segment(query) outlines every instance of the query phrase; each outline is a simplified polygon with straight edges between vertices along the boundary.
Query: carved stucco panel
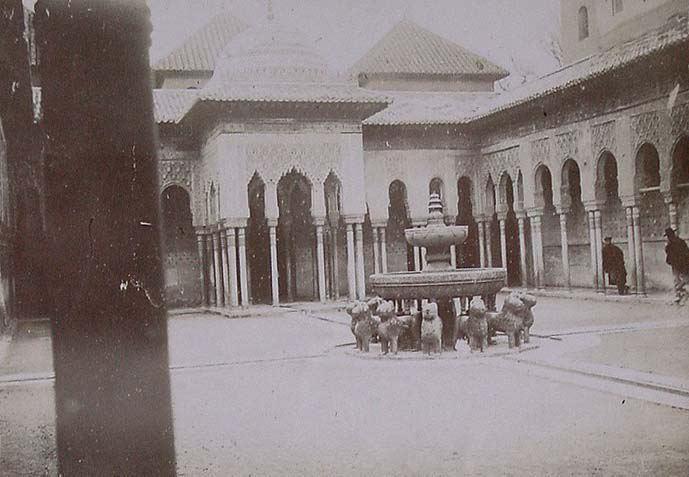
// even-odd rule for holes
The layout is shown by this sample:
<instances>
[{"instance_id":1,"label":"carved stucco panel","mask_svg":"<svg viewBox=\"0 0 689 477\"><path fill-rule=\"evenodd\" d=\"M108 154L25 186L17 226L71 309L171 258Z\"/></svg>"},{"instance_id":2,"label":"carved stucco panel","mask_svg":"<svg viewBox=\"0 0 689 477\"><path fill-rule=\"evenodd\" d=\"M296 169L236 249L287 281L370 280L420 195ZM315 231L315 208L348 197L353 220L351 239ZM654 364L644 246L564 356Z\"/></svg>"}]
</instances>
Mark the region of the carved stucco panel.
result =
<instances>
[{"instance_id":1,"label":"carved stucco panel","mask_svg":"<svg viewBox=\"0 0 689 477\"><path fill-rule=\"evenodd\" d=\"M684 104L676 105L672 110L671 114L672 130L672 137L675 138L682 134L689 134L689 102Z\"/></svg>"},{"instance_id":2,"label":"carved stucco panel","mask_svg":"<svg viewBox=\"0 0 689 477\"><path fill-rule=\"evenodd\" d=\"M515 182L520 169L519 158L519 147L513 147L511 148L502 150L487 154L484 155L484 162L486 169L483 171L490 174L497 187L497 185L503 172L507 172ZM487 174L483 174L486 181L487 179Z\"/></svg>"},{"instance_id":3,"label":"carved stucco panel","mask_svg":"<svg viewBox=\"0 0 689 477\"><path fill-rule=\"evenodd\" d=\"M660 130L660 119L658 113L653 111L631 117L632 145L634 149L640 144L644 142L651 142L657 149L662 141Z\"/></svg>"},{"instance_id":4,"label":"carved stucco panel","mask_svg":"<svg viewBox=\"0 0 689 477\"><path fill-rule=\"evenodd\" d=\"M602 150L607 150L611 152L615 155L616 136L615 131L615 121L609 121L604 123L591 126L593 152L596 157Z\"/></svg>"},{"instance_id":5,"label":"carved stucco panel","mask_svg":"<svg viewBox=\"0 0 689 477\"><path fill-rule=\"evenodd\" d=\"M534 170L536 166L541 163L545 164L549 164L550 154L550 142L549 138L543 138L531 142L531 166Z\"/></svg>"},{"instance_id":6,"label":"carved stucco panel","mask_svg":"<svg viewBox=\"0 0 689 477\"><path fill-rule=\"evenodd\" d=\"M576 158L578 154L578 138L576 132L571 131L555 136L555 152L557 155L556 159L562 163L567 158Z\"/></svg>"}]
</instances>

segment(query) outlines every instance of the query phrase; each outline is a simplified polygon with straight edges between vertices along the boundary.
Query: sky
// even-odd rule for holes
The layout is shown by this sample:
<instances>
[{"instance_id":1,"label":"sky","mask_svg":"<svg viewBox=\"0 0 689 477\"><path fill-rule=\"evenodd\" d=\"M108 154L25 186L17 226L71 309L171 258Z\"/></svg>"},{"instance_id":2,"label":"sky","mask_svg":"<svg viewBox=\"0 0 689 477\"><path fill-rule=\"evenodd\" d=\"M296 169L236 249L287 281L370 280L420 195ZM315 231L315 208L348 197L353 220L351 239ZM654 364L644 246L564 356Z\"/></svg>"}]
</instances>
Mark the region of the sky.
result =
<instances>
[{"instance_id":1,"label":"sky","mask_svg":"<svg viewBox=\"0 0 689 477\"><path fill-rule=\"evenodd\" d=\"M559 65L549 47L559 34L559 1L553 0L272 0L274 15L278 21L302 30L335 70L345 70L368 51L375 43L401 19L406 18L485 57L508 70L526 75L531 79L556 69ZM268 0L148 0L153 24L151 58L153 63L174 49L218 12L229 11L250 25L266 15Z\"/></svg>"}]
</instances>

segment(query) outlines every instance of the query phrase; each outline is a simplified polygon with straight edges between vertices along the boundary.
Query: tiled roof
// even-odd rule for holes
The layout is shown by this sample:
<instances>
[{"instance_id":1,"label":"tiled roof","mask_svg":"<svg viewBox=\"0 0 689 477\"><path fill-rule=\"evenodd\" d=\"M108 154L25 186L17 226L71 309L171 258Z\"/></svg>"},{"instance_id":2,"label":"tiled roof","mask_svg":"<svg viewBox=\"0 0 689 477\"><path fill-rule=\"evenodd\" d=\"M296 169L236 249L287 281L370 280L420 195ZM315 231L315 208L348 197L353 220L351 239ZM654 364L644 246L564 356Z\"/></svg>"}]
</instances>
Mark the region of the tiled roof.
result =
<instances>
[{"instance_id":1,"label":"tiled roof","mask_svg":"<svg viewBox=\"0 0 689 477\"><path fill-rule=\"evenodd\" d=\"M566 66L556 71L508 92L502 93L489 105L471 119L478 119L563 90L570 87L579 85L587 81L642 60L652 55L657 54L668 48L685 43L689 40L689 20L687 16L673 18L664 26L641 37L613 47L601 53L595 54L579 61Z\"/></svg>"},{"instance_id":2,"label":"tiled roof","mask_svg":"<svg viewBox=\"0 0 689 477\"><path fill-rule=\"evenodd\" d=\"M202 28L195 33L178 48L160 60L153 67L154 71L214 71L215 59L227 43L236 35L247 28L243 22L230 14L226 13L217 16Z\"/></svg>"},{"instance_id":3,"label":"tiled roof","mask_svg":"<svg viewBox=\"0 0 689 477\"><path fill-rule=\"evenodd\" d=\"M500 78L507 76L508 72L484 58L467 50L456 44L407 20L402 20L379 41L372 49L351 68L352 72L359 74L417 74L482 75Z\"/></svg>"},{"instance_id":4,"label":"tiled roof","mask_svg":"<svg viewBox=\"0 0 689 477\"><path fill-rule=\"evenodd\" d=\"M326 83L290 83L256 84L229 83L220 85L216 88L202 90L199 95L199 99L203 101L242 101L265 102L305 102L328 103L381 103L386 104L390 102L389 98L378 93L363 89L354 84Z\"/></svg>"},{"instance_id":5,"label":"tiled roof","mask_svg":"<svg viewBox=\"0 0 689 477\"><path fill-rule=\"evenodd\" d=\"M384 92L393 98L392 104L385 109L365 120L364 124L371 125L452 124L459 124L465 122L496 97L496 93L468 93L436 92L401 92L397 91L391 92Z\"/></svg>"},{"instance_id":6,"label":"tiled roof","mask_svg":"<svg viewBox=\"0 0 689 477\"><path fill-rule=\"evenodd\" d=\"M199 90L175 89L155 89L153 92L154 116L157 124L166 123L178 123L191 108L198 97Z\"/></svg>"}]
</instances>

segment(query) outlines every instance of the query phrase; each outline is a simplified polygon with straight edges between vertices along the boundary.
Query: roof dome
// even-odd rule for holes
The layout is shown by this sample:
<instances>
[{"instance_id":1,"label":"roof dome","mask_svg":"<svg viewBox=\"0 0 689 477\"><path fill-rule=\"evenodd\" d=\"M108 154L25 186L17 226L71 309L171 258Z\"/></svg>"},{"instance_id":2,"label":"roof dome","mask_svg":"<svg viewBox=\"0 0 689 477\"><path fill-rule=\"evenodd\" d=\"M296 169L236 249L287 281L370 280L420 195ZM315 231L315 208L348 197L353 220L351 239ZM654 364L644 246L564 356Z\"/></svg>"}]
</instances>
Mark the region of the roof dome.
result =
<instances>
[{"instance_id":1,"label":"roof dome","mask_svg":"<svg viewBox=\"0 0 689 477\"><path fill-rule=\"evenodd\" d=\"M323 83L332 79L327 63L300 31L287 28L273 20L268 20L239 34L227 44L216 60L214 74L208 86L216 86L226 83Z\"/></svg>"}]
</instances>

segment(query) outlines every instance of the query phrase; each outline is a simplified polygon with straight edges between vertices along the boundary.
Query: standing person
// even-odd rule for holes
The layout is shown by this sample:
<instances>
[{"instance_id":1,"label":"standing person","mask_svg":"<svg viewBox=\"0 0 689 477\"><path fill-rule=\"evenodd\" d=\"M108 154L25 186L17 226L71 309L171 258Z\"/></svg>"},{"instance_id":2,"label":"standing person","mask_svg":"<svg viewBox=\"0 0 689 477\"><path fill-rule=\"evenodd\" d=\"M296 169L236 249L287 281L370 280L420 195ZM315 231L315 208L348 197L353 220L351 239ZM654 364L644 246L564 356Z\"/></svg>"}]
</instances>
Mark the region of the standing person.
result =
<instances>
[{"instance_id":1,"label":"standing person","mask_svg":"<svg viewBox=\"0 0 689 477\"><path fill-rule=\"evenodd\" d=\"M605 237L602 253L603 259L603 274L607 273L609 276L609 283L617 286L618 292L621 296L627 294L629 288L626 284L626 270L623 251L617 246L612 244L612 237Z\"/></svg>"},{"instance_id":2,"label":"standing person","mask_svg":"<svg viewBox=\"0 0 689 477\"><path fill-rule=\"evenodd\" d=\"M672 228L666 228L664 236L667 237L666 254L666 263L671 266L674 275L675 293L676 294L675 303L682 304L687 297L687 293L684 287L689 281L689 248L684 240L678 237Z\"/></svg>"}]
</instances>

